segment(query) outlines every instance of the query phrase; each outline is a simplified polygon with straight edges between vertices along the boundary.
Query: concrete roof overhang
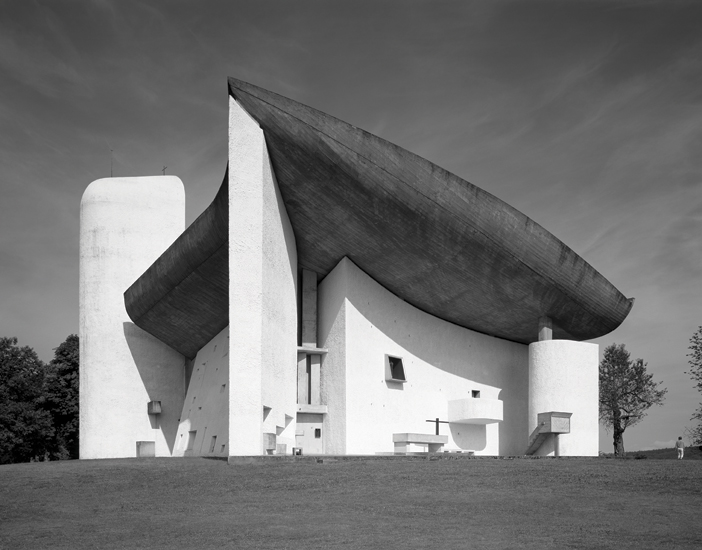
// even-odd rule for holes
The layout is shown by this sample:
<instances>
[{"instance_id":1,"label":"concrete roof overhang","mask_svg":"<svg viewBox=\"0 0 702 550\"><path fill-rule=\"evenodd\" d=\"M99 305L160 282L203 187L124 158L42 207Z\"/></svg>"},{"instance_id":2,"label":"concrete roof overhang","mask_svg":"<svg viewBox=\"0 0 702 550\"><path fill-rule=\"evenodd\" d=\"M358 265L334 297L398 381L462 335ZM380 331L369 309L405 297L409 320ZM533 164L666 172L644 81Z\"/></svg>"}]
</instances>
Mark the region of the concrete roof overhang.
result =
<instances>
[{"instance_id":1,"label":"concrete roof overhang","mask_svg":"<svg viewBox=\"0 0 702 550\"><path fill-rule=\"evenodd\" d=\"M586 340L605 335L622 324L633 304L589 264L548 231L501 200L424 159L378 137L324 113L258 87L229 78L229 93L262 127L278 183L295 235L299 267L313 270L323 279L345 255L389 291L427 313L464 327L515 342L530 343L537 340L539 318L546 315L553 320L553 338ZM190 358L228 323L227 200L227 176L212 204L154 264L124 293L127 310L135 323Z\"/></svg>"}]
</instances>

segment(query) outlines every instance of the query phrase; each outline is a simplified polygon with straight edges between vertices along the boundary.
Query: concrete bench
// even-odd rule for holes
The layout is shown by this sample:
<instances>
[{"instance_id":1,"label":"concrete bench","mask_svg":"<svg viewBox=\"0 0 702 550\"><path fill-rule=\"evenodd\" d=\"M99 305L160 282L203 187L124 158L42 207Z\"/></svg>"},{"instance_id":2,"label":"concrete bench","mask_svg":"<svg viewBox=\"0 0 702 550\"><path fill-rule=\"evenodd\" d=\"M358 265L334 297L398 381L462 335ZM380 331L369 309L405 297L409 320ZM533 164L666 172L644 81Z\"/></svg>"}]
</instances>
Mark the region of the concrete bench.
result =
<instances>
[{"instance_id":1,"label":"concrete bench","mask_svg":"<svg viewBox=\"0 0 702 550\"><path fill-rule=\"evenodd\" d=\"M448 436L443 435L408 433L393 433L394 453L422 452L439 452L443 446L448 443Z\"/></svg>"}]
</instances>

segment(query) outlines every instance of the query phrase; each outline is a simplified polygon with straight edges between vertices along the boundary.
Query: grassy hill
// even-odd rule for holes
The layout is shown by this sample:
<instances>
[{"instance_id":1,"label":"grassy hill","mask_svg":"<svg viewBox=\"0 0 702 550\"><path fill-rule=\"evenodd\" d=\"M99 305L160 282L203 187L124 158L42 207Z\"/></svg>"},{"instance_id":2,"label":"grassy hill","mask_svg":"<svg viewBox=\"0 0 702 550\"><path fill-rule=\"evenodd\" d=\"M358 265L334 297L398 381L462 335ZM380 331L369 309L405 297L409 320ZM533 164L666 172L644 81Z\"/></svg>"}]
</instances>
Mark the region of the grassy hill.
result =
<instances>
[{"instance_id":1,"label":"grassy hill","mask_svg":"<svg viewBox=\"0 0 702 550\"><path fill-rule=\"evenodd\" d=\"M548 548L655 548L698 549L702 547L702 522L699 517L702 488L702 461L575 459L397 458L315 459L305 456L305 460L273 459L253 464L229 465L223 461L200 459L134 459L21 464L0 466L0 549L165 548L298 548L303 549L354 548Z\"/></svg>"},{"instance_id":2,"label":"grassy hill","mask_svg":"<svg viewBox=\"0 0 702 550\"><path fill-rule=\"evenodd\" d=\"M659 449L639 451L629 452L627 454L627 458L643 458L661 460L677 460L677 452L675 448L669 448L667 449ZM684 460L702 460L702 450L697 446L693 447L686 447L684 453ZM603 456L608 457L613 456L612 453L607 453Z\"/></svg>"}]
</instances>

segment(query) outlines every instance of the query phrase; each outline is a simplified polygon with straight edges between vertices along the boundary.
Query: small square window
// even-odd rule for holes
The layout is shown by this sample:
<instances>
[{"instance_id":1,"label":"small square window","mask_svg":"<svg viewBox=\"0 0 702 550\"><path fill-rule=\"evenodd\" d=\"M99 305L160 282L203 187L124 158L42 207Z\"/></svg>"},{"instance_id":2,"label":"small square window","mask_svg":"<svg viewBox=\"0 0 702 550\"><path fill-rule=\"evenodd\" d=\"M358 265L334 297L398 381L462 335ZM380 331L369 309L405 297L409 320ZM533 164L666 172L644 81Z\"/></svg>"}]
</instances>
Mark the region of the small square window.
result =
<instances>
[{"instance_id":1,"label":"small square window","mask_svg":"<svg viewBox=\"0 0 702 550\"><path fill-rule=\"evenodd\" d=\"M480 398L480 391L478 390L472 390L472 397L475 398Z\"/></svg>"},{"instance_id":2,"label":"small square window","mask_svg":"<svg viewBox=\"0 0 702 550\"><path fill-rule=\"evenodd\" d=\"M406 378L404 370L403 362L402 358L386 355L385 363L386 367L386 380L397 382L406 382Z\"/></svg>"}]
</instances>

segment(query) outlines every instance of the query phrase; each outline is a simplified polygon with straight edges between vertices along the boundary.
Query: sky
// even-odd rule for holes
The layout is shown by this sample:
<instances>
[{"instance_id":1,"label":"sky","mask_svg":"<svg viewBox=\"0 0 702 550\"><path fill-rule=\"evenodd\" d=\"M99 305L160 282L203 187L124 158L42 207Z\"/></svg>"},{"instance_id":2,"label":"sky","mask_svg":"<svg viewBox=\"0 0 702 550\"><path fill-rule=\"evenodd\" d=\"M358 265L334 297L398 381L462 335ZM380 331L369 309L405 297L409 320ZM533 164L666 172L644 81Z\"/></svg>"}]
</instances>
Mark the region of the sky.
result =
<instances>
[{"instance_id":1,"label":"sky","mask_svg":"<svg viewBox=\"0 0 702 550\"><path fill-rule=\"evenodd\" d=\"M227 76L233 76L310 105L410 150L504 200L555 234L636 303L621 327L596 341L601 347L622 342L668 390L665 405L651 409L644 421L624 432L627 451L672 446L702 399L686 372L689 339L702 323L702 3L694 1L538 1L238 1L61 1L3 0L0 4L0 336L15 336L47 361L67 335L78 332L79 206L83 190L95 179L111 176L178 175L185 184L187 225L212 201L227 163ZM611 452L611 435L601 429L600 449Z\"/></svg>"}]
</instances>

